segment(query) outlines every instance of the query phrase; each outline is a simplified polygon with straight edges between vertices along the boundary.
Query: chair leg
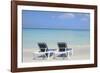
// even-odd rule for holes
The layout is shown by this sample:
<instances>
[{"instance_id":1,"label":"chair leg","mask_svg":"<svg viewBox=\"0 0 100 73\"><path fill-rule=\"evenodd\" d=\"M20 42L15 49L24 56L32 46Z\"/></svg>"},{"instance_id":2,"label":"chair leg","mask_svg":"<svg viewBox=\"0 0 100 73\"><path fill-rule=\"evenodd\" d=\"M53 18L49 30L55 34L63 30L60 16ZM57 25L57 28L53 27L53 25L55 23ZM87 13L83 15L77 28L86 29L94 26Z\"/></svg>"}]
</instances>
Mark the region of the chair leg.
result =
<instances>
[{"instance_id":1,"label":"chair leg","mask_svg":"<svg viewBox=\"0 0 100 73\"><path fill-rule=\"evenodd\" d=\"M43 56L43 60L44 60L46 56L44 54Z\"/></svg>"},{"instance_id":2,"label":"chair leg","mask_svg":"<svg viewBox=\"0 0 100 73\"><path fill-rule=\"evenodd\" d=\"M56 55L54 53L53 55L53 59L56 59Z\"/></svg>"},{"instance_id":3,"label":"chair leg","mask_svg":"<svg viewBox=\"0 0 100 73\"><path fill-rule=\"evenodd\" d=\"M63 61L65 58L66 57L63 57Z\"/></svg>"},{"instance_id":4,"label":"chair leg","mask_svg":"<svg viewBox=\"0 0 100 73\"><path fill-rule=\"evenodd\" d=\"M68 54L68 59L70 59L70 51Z\"/></svg>"}]
</instances>

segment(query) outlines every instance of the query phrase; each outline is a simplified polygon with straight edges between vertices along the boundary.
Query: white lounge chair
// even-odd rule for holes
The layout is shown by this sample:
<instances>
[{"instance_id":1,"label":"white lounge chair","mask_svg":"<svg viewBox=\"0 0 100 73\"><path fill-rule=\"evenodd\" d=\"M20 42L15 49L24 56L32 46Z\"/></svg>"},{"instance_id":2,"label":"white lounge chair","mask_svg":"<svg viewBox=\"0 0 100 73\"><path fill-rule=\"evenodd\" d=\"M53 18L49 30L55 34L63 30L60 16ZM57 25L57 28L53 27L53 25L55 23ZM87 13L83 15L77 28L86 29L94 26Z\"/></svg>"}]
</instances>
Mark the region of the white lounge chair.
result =
<instances>
[{"instance_id":1,"label":"white lounge chair","mask_svg":"<svg viewBox=\"0 0 100 73\"><path fill-rule=\"evenodd\" d=\"M55 58L61 57L63 59L68 58L66 59L70 59L70 58L72 54L72 48L68 48L66 43L63 42L59 42L58 44L58 48L59 48L57 52L55 52L55 57L53 58L57 59Z\"/></svg>"},{"instance_id":2,"label":"white lounge chair","mask_svg":"<svg viewBox=\"0 0 100 73\"><path fill-rule=\"evenodd\" d=\"M47 51L48 47L47 47L46 43L38 43L38 44L40 51L37 52L33 52L33 59L41 58L44 59L48 57L47 54L48 56Z\"/></svg>"}]
</instances>

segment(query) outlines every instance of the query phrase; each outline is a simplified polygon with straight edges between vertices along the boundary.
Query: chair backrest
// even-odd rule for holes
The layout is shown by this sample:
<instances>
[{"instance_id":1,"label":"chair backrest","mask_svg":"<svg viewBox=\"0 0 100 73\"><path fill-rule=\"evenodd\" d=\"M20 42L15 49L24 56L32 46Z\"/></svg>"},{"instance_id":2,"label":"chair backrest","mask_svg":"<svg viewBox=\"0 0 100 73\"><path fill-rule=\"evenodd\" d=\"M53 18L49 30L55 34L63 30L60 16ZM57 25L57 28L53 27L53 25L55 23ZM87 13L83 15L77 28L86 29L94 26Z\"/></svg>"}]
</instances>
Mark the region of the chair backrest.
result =
<instances>
[{"instance_id":1,"label":"chair backrest","mask_svg":"<svg viewBox=\"0 0 100 73\"><path fill-rule=\"evenodd\" d=\"M46 51L48 47L47 47L46 43L38 43L39 49L40 47L40 52L45 52Z\"/></svg>"},{"instance_id":2,"label":"chair backrest","mask_svg":"<svg viewBox=\"0 0 100 73\"><path fill-rule=\"evenodd\" d=\"M65 51L66 47L67 49L67 44L63 42L59 42L58 44L59 50L59 52L61 52Z\"/></svg>"}]
</instances>

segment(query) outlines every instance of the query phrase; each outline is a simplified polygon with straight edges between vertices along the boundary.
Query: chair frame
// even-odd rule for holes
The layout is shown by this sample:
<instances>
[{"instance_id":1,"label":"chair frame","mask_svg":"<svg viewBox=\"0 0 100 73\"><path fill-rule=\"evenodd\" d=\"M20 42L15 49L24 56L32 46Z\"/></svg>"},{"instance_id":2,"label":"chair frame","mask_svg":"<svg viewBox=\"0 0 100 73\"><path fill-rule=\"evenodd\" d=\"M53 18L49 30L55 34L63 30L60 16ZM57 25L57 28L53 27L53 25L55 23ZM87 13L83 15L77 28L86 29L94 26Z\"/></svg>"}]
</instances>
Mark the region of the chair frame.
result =
<instances>
[{"instance_id":1,"label":"chair frame","mask_svg":"<svg viewBox=\"0 0 100 73\"><path fill-rule=\"evenodd\" d=\"M45 51L41 51L42 50L40 49L41 50L37 52L34 52L33 54L34 58L32 59L36 59L36 57L40 57L38 56L43 57L42 59L44 60L45 59L44 56L47 57L46 55L48 47L47 47L46 43L38 43L39 48L40 48L42 47L43 50L43 44L44 46L45 44L45 49L44 47Z\"/></svg>"},{"instance_id":2,"label":"chair frame","mask_svg":"<svg viewBox=\"0 0 100 73\"><path fill-rule=\"evenodd\" d=\"M67 48L69 47L65 44L67 43L62 42L58 42L58 46L59 50L55 53L55 58L59 56L57 55L65 54L66 55L69 60L70 58L70 54L69 56L70 52L72 56L73 53L72 50L73 52L72 48ZM59 46L62 45L60 44L65 45L64 50L65 51L60 51L59 52L60 48ZM67 49L71 50L72 51L68 51ZM65 57L62 58L65 59Z\"/></svg>"}]
</instances>

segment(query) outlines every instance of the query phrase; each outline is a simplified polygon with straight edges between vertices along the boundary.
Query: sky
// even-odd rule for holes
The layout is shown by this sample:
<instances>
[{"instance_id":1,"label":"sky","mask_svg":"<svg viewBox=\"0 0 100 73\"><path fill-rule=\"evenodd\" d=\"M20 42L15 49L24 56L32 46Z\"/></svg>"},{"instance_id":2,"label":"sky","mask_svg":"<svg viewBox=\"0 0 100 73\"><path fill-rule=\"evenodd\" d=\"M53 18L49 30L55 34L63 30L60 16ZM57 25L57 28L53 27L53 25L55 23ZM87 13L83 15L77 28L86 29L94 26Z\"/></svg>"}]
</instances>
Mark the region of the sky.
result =
<instances>
[{"instance_id":1,"label":"sky","mask_svg":"<svg viewBox=\"0 0 100 73\"><path fill-rule=\"evenodd\" d=\"M62 12L48 11L42 11L28 10L22 10L22 27L25 28L47 28L51 29L49 28L64 29L84 29L89 30L90 28L90 14L88 13L83 13L69 12Z\"/></svg>"}]
</instances>

